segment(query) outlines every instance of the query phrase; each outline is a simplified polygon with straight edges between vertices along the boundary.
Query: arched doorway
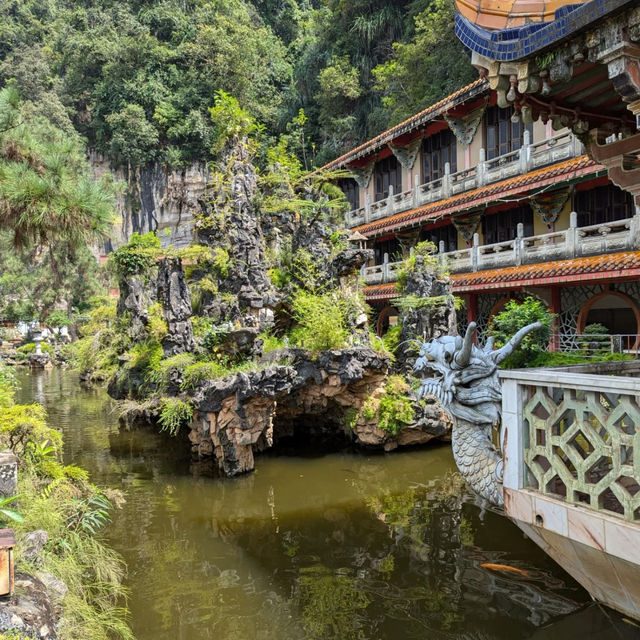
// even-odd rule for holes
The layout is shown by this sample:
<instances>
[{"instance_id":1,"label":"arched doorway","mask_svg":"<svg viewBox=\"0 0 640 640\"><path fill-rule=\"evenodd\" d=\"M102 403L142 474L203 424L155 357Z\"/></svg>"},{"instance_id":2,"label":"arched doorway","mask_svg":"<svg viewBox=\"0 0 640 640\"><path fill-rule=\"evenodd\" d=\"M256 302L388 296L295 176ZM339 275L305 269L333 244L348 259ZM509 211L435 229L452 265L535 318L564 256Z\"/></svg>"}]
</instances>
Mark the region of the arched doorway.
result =
<instances>
[{"instance_id":1,"label":"arched doorway","mask_svg":"<svg viewBox=\"0 0 640 640\"><path fill-rule=\"evenodd\" d=\"M605 291L589 299L580 311L578 322L578 332L582 333L587 325L598 323L606 327L610 335L638 335L640 331L640 311L634 300L628 296L616 291Z\"/></svg>"},{"instance_id":2,"label":"arched doorway","mask_svg":"<svg viewBox=\"0 0 640 640\"><path fill-rule=\"evenodd\" d=\"M377 335L381 337L385 335L390 328L397 325L399 316L398 308L388 305L380 311L377 321L376 328Z\"/></svg>"}]
</instances>

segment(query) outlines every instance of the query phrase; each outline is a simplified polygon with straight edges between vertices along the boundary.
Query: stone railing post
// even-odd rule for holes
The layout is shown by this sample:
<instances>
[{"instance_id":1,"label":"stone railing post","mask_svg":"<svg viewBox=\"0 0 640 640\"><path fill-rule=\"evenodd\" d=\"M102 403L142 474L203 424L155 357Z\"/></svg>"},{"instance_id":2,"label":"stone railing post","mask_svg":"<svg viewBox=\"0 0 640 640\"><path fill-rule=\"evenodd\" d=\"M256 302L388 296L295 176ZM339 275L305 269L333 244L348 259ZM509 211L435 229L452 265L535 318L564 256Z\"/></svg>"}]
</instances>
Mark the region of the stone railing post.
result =
<instances>
[{"instance_id":1,"label":"stone railing post","mask_svg":"<svg viewBox=\"0 0 640 640\"><path fill-rule=\"evenodd\" d=\"M472 271L474 272L478 271L479 265L479 234L474 232L473 239L473 243L471 249L471 261Z\"/></svg>"},{"instance_id":2,"label":"stone railing post","mask_svg":"<svg viewBox=\"0 0 640 640\"><path fill-rule=\"evenodd\" d=\"M573 258L577 256L579 252L579 234L577 224L577 213L573 210L570 214L570 221L569 228L566 232L566 246L568 257Z\"/></svg>"},{"instance_id":3,"label":"stone railing post","mask_svg":"<svg viewBox=\"0 0 640 640\"><path fill-rule=\"evenodd\" d=\"M525 174L530 170L531 160L531 153L530 132L526 128L523 134L523 144L519 151L520 173Z\"/></svg>"},{"instance_id":4,"label":"stone railing post","mask_svg":"<svg viewBox=\"0 0 640 640\"><path fill-rule=\"evenodd\" d=\"M368 223L370 220L370 213L371 215L370 206L370 195L369 193L365 193L365 198L364 213L365 223Z\"/></svg>"},{"instance_id":5,"label":"stone railing post","mask_svg":"<svg viewBox=\"0 0 640 640\"><path fill-rule=\"evenodd\" d=\"M485 186L486 182L486 153L484 148L479 149L479 160L476 169L476 175L477 187Z\"/></svg>"},{"instance_id":6,"label":"stone railing post","mask_svg":"<svg viewBox=\"0 0 640 640\"><path fill-rule=\"evenodd\" d=\"M584 145L582 143L575 134L571 133L571 153L572 157L577 157L585 153Z\"/></svg>"},{"instance_id":7,"label":"stone railing post","mask_svg":"<svg viewBox=\"0 0 640 640\"><path fill-rule=\"evenodd\" d=\"M523 223L517 223L517 235L514 241L514 264L517 266L521 266L522 262L522 256L524 245L523 241L524 233L524 227Z\"/></svg>"},{"instance_id":8,"label":"stone railing post","mask_svg":"<svg viewBox=\"0 0 640 640\"><path fill-rule=\"evenodd\" d=\"M442 183L443 195L446 199L450 196L451 192L450 164L450 163L446 161L444 169L444 175L442 179Z\"/></svg>"},{"instance_id":9,"label":"stone railing post","mask_svg":"<svg viewBox=\"0 0 640 640\"><path fill-rule=\"evenodd\" d=\"M389 280L389 258L388 253L385 252L383 256L382 275L382 283L387 283Z\"/></svg>"},{"instance_id":10,"label":"stone railing post","mask_svg":"<svg viewBox=\"0 0 640 640\"><path fill-rule=\"evenodd\" d=\"M445 242L442 240L439 241L438 250L438 260L441 267L444 267L445 263L445 256L444 256L446 249Z\"/></svg>"},{"instance_id":11,"label":"stone railing post","mask_svg":"<svg viewBox=\"0 0 640 640\"><path fill-rule=\"evenodd\" d=\"M412 194L413 208L417 207L421 204L420 200L419 183L418 179L414 175L414 182L412 190Z\"/></svg>"},{"instance_id":12,"label":"stone railing post","mask_svg":"<svg viewBox=\"0 0 640 640\"><path fill-rule=\"evenodd\" d=\"M392 215L394 210L393 203L394 190L393 185L389 185L389 192L387 200L387 213L388 215Z\"/></svg>"},{"instance_id":13,"label":"stone railing post","mask_svg":"<svg viewBox=\"0 0 640 640\"><path fill-rule=\"evenodd\" d=\"M637 210L636 213L630 220L629 233L627 242L629 249L635 249L639 247L640 243L640 214Z\"/></svg>"}]
</instances>

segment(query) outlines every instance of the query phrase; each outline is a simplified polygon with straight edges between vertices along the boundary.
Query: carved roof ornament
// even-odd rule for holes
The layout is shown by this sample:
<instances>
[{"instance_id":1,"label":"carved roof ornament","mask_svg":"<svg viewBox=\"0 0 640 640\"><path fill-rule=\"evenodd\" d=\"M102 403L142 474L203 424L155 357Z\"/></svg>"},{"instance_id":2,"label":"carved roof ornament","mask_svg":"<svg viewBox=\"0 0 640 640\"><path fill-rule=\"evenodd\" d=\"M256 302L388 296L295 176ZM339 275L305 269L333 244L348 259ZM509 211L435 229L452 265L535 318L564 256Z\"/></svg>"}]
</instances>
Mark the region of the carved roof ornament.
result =
<instances>
[{"instance_id":1,"label":"carved roof ornament","mask_svg":"<svg viewBox=\"0 0 640 640\"><path fill-rule=\"evenodd\" d=\"M424 136L424 132L421 132L417 137L413 139L405 145L396 145L391 142L388 143L388 146L391 150L404 169L411 170L413 167Z\"/></svg>"},{"instance_id":2,"label":"carved roof ornament","mask_svg":"<svg viewBox=\"0 0 640 640\"><path fill-rule=\"evenodd\" d=\"M444 117L449 127L456 137L457 141L466 148L470 145L485 112L490 96L486 96L483 102L480 106L463 116L458 117L450 116L445 113Z\"/></svg>"},{"instance_id":3,"label":"carved roof ornament","mask_svg":"<svg viewBox=\"0 0 640 640\"><path fill-rule=\"evenodd\" d=\"M550 228L552 224L556 222L558 217L569 197L572 190L571 185L556 191L539 194L530 198L529 203L535 214Z\"/></svg>"},{"instance_id":4,"label":"carved roof ornament","mask_svg":"<svg viewBox=\"0 0 640 640\"><path fill-rule=\"evenodd\" d=\"M359 167L350 166L349 169L352 174L353 179L356 181L360 188L366 189L369 185L373 173L377 157L375 155L371 160L364 165Z\"/></svg>"}]
</instances>

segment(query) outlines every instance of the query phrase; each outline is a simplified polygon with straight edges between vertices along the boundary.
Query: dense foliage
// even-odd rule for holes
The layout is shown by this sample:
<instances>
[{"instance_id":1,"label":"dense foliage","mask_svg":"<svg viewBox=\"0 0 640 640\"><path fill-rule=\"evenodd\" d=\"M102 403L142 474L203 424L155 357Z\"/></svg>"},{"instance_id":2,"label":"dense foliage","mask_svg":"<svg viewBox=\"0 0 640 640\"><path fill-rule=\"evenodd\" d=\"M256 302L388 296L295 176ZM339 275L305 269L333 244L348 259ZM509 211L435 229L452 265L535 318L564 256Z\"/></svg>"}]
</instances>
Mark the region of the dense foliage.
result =
<instances>
[{"instance_id":1,"label":"dense foliage","mask_svg":"<svg viewBox=\"0 0 640 640\"><path fill-rule=\"evenodd\" d=\"M9 0L0 7L0 82L12 81L46 118L65 131L75 129L89 140L89 144L123 164L140 165L156 159L174 165L211 156L215 134L208 112L216 92L223 91L236 97L254 118L266 125L266 135L290 135L302 160L321 163L467 82L475 75L453 33L451 0L284 0L278 3L261 0L174 0L152 1L94 0L37 2L33 0Z\"/></svg>"},{"instance_id":2,"label":"dense foliage","mask_svg":"<svg viewBox=\"0 0 640 640\"><path fill-rule=\"evenodd\" d=\"M122 583L125 568L120 557L100 540L100 530L109 523L112 503L121 499L120 493L103 491L89 482L87 472L73 465L65 465L61 462L62 434L46 425L46 410L40 405L22 405L14 403L15 382L9 370L0 363L0 445L2 449L11 448L19 458L19 481L17 507L5 498L0 503L0 522L11 520L18 537L35 530L45 530L49 537L36 565L31 566L22 557L22 548L18 545L16 559L21 571L47 571L64 582L69 590L62 603L62 613L57 636L61 640L128 640L134 638L126 622L127 611L122 606L127 592Z\"/></svg>"},{"instance_id":3,"label":"dense foliage","mask_svg":"<svg viewBox=\"0 0 640 640\"><path fill-rule=\"evenodd\" d=\"M97 288L97 262L86 245L107 234L112 221L114 192L109 182L97 182L91 176L82 141L73 131L64 132L34 110L33 105L21 104L15 88L8 87L0 91L0 314L11 321L38 318L43 320L56 305L64 303L68 318Z\"/></svg>"}]
</instances>

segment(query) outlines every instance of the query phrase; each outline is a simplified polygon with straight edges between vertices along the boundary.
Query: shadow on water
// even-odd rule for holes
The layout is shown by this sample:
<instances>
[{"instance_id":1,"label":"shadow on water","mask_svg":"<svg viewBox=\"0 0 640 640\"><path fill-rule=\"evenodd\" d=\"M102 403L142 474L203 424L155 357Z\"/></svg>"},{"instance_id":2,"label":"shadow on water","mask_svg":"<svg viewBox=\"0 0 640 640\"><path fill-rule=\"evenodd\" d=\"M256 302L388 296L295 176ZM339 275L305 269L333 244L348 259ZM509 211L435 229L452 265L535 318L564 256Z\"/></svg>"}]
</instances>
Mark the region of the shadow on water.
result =
<instances>
[{"instance_id":1,"label":"shadow on water","mask_svg":"<svg viewBox=\"0 0 640 640\"><path fill-rule=\"evenodd\" d=\"M256 640L367 639L494 640L570 638L582 637L603 640L638 637L640 631L612 612L589 603L589 595L505 518L491 511L481 511L455 471L448 446L385 455L307 447L302 456L295 446L259 457L254 474L232 480L192 475L180 441L147 430L120 432L112 404L103 391L82 389L73 375L63 370L32 374L21 370L21 401L42 401L47 407L51 422L65 432L65 459L88 468L95 482L124 490L128 502L116 512L106 535L128 563L132 625L138 640ZM520 571L496 572L480 566L486 563L510 565Z\"/></svg>"}]
</instances>

